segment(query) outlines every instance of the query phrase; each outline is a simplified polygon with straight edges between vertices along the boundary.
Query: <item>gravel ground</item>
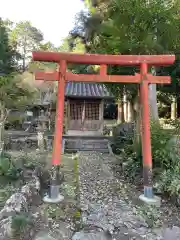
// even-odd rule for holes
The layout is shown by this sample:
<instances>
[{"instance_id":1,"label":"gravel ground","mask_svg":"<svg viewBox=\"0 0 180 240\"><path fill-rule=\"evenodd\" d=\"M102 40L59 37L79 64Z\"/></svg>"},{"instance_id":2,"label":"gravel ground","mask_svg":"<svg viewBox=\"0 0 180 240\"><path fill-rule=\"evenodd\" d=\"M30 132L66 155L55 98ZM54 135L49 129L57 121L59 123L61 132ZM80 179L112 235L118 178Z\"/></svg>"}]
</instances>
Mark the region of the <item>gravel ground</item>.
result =
<instances>
[{"instance_id":1,"label":"gravel ground","mask_svg":"<svg viewBox=\"0 0 180 240\"><path fill-rule=\"evenodd\" d=\"M116 240L143 239L151 240L166 239L180 239L176 235L180 236L180 230L177 226L172 229L166 229L162 226L157 228L153 228L149 226L145 218L140 214L138 214L136 207L124 192L126 192L126 186L121 183L120 179L115 177L111 168L111 164L113 160L113 157L108 155L104 155L94 152L81 152L79 155L79 177L80 199L80 205L82 213L82 221L83 229L74 235L72 239L75 240L94 240L105 240L112 239ZM167 238L163 237L165 231Z\"/></svg>"}]
</instances>

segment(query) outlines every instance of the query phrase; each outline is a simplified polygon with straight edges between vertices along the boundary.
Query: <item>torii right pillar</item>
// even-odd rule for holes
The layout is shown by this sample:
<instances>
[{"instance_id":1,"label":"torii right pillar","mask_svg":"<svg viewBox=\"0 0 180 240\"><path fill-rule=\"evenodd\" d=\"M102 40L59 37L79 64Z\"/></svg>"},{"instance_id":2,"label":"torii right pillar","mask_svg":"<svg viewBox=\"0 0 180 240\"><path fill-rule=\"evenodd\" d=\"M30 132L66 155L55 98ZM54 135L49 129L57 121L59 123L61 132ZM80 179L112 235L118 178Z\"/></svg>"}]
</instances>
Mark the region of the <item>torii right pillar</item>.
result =
<instances>
[{"instance_id":1,"label":"torii right pillar","mask_svg":"<svg viewBox=\"0 0 180 240\"><path fill-rule=\"evenodd\" d=\"M142 126L141 141L142 146L143 164L143 168L144 188L144 194L140 195L139 199L146 203L152 205L160 206L161 202L161 200L158 196L154 196L153 191L153 183L152 162L152 157L151 142L150 121L149 96L148 98L149 92L149 84L147 80L148 68L148 64L146 63L141 63L140 66L141 83L140 84L140 92L141 118L142 116L141 122Z\"/></svg>"}]
</instances>

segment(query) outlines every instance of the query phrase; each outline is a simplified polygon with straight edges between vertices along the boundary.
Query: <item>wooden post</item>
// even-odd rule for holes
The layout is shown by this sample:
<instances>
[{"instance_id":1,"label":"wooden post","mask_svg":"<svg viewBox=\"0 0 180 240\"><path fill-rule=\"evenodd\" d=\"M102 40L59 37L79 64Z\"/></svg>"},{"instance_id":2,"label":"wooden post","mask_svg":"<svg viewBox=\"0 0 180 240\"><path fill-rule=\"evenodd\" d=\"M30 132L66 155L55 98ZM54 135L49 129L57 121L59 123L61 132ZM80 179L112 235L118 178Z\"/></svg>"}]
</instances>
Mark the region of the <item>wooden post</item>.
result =
<instances>
[{"instance_id":1,"label":"wooden post","mask_svg":"<svg viewBox=\"0 0 180 240\"><path fill-rule=\"evenodd\" d=\"M65 83L66 65L66 61L61 60L63 61L60 62L59 77L58 85L57 100L56 114L55 127L55 131L53 148L52 163L52 165L58 166L61 162L61 158L62 142L63 125L64 115L64 101Z\"/></svg>"},{"instance_id":2,"label":"wooden post","mask_svg":"<svg viewBox=\"0 0 180 240\"><path fill-rule=\"evenodd\" d=\"M148 97L148 84L147 80L148 66L146 63L142 63L140 67L141 70L140 70L142 81L140 85L140 103L142 107L142 142L143 164L144 185L144 196L148 198L153 198L152 183L152 160L151 145L150 126L149 106Z\"/></svg>"},{"instance_id":3,"label":"wooden post","mask_svg":"<svg viewBox=\"0 0 180 240\"><path fill-rule=\"evenodd\" d=\"M53 145L52 164L51 179L50 194L44 200L48 202L58 202L63 200L64 198L63 196L59 194L59 178L60 180L59 171L61 160L62 155L61 157L62 152L64 152L64 143L62 138L63 134L63 130L64 110L64 101L65 83L66 65L66 61L62 60L59 65L59 78L58 83L57 102L56 113L55 128L54 141Z\"/></svg>"}]
</instances>

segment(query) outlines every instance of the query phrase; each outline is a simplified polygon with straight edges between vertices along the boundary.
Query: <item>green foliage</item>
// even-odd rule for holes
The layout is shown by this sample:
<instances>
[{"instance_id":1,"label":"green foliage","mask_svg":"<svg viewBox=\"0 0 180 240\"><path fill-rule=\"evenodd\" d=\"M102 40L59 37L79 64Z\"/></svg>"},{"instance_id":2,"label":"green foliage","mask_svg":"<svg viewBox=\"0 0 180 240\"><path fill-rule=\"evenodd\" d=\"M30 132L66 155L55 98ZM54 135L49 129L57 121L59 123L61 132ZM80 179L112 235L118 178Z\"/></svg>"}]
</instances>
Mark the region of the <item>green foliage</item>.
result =
<instances>
[{"instance_id":1,"label":"green foliage","mask_svg":"<svg viewBox=\"0 0 180 240\"><path fill-rule=\"evenodd\" d=\"M32 225L33 223L32 218L29 216L25 214L17 214L12 217L12 222L11 226L15 233L15 235L25 231L27 227Z\"/></svg>"},{"instance_id":2,"label":"green foliage","mask_svg":"<svg viewBox=\"0 0 180 240\"><path fill-rule=\"evenodd\" d=\"M58 205L54 205L56 206L49 206L46 208L46 212L47 212L49 218L55 219L57 219L55 220L60 219L65 217L65 213L64 209L63 209Z\"/></svg>"},{"instance_id":3,"label":"green foliage","mask_svg":"<svg viewBox=\"0 0 180 240\"><path fill-rule=\"evenodd\" d=\"M173 137L173 133L169 131L168 133L167 130L162 128L159 124L158 122L152 122L151 125L151 142L152 152L153 164L155 168L167 168L171 165L173 160L171 154L171 153L168 148L168 144L169 142ZM173 151L173 149L170 150Z\"/></svg>"},{"instance_id":4,"label":"green foliage","mask_svg":"<svg viewBox=\"0 0 180 240\"><path fill-rule=\"evenodd\" d=\"M5 175L8 171L11 165L10 159L3 157L1 157L0 160L0 175Z\"/></svg>"},{"instance_id":5,"label":"green foliage","mask_svg":"<svg viewBox=\"0 0 180 240\"><path fill-rule=\"evenodd\" d=\"M86 51L91 53L112 54L167 54L167 53L179 55L180 41L179 42L180 28L180 22L179 18L180 4L178 0L170 0L165 1L157 0L146 1L142 0L110 0L106 1L96 0L86 0L85 2L89 12L80 13L76 25L71 34L73 39L80 38L85 45ZM179 78L180 74L179 67L179 60L175 64L167 68L156 68L156 75L170 75L172 79L172 83L165 86L158 86L159 94L159 98L170 99L172 95L179 95ZM106 84L116 98L121 97L122 90L125 88L129 99L133 99L137 94L136 88L131 84L126 85L122 84ZM112 74L128 74L133 75L134 73L139 71L139 69L135 68L109 66L108 72Z\"/></svg>"},{"instance_id":6,"label":"green foliage","mask_svg":"<svg viewBox=\"0 0 180 240\"><path fill-rule=\"evenodd\" d=\"M41 32L28 21L23 22L22 20L21 22L17 23L15 28L12 31L10 35L11 41L17 43L17 47L21 55L22 61L22 70L25 71L26 67L26 61L30 58L29 56L33 50L35 50L39 48L40 44L43 39L43 36Z\"/></svg>"},{"instance_id":7,"label":"green foliage","mask_svg":"<svg viewBox=\"0 0 180 240\"><path fill-rule=\"evenodd\" d=\"M112 146L111 146L114 153L119 154L126 148L126 152L129 148L129 151L131 147L128 147L133 145L134 130L132 129L134 128L132 123L121 123L123 124L119 124L113 128L113 141Z\"/></svg>"},{"instance_id":8,"label":"green foliage","mask_svg":"<svg viewBox=\"0 0 180 240\"><path fill-rule=\"evenodd\" d=\"M16 63L17 52L16 52L11 44L10 45L8 34L8 29L4 21L0 18L0 55L0 76L2 75L9 74L15 70L17 66Z\"/></svg>"},{"instance_id":9,"label":"green foliage","mask_svg":"<svg viewBox=\"0 0 180 240\"><path fill-rule=\"evenodd\" d=\"M169 129L171 130L164 129L156 122L151 122L151 140L152 148L153 170L155 184L155 188L158 193L166 193L177 200L179 199L180 189L180 174L179 176L180 168L180 163L179 146L180 142L178 136L176 135L178 141L174 141L175 132L180 130L180 125L178 120L176 120L171 123L175 126L175 130ZM129 144L124 145L123 152L121 148L121 154L123 158L122 166L123 165L124 174L129 180L138 182L142 176L142 158L141 154L137 155L138 149L141 151L141 146L139 142L139 148L137 145L134 152L134 144Z\"/></svg>"},{"instance_id":10,"label":"green foliage","mask_svg":"<svg viewBox=\"0 0 180 240\"><path fill-rule=\"evenodd\" d=\"M5 176L9 179L13 180L17 180L20 176L20 172L18 170L15 166L11 164L11 165L8 170L5 174Z\"/></svg>"},{"instance_id":11,"label":"green foliage","mask_svg":"<svg viewBox=\"0 0 180 240\"><path fill-rule=\"evenodd\" d=\"M9 193L8 189L4 188L5 189L0 189L0 207L3 207L5 203L10 196L10 191Z\"/></svg>"},{"instance_id":12,"label":"green foliage","mask_svg":"<svg viewBox=\"0 0 180 240\"><path fill-rule=\"evenodd\" d=\"M3 155L2 157L1 155L0 162L0 176L4 176L8 178L9 179L13 180L17 180L19 178L20 174L20 172L16 167L14 163L11 158L9 158Z\"/></svg>"},{"instance_id":13,"label":"green foliage","mask_svg":"<svg viewBox=\"0 0 180 240\"><path fill-rule=\"evenodd\" d=\"M9 109L8 110L13 108L16 109L24 108L27 103L32 96L33 95L33 91L25 84L23 84L20 80L20 79L15 78L15 75L9 75L7 76L0 76L0 97L1 111L4 111L5 109ZM4 117L2 116L1 116L2 118Z\"/></svg>"},{"instance_id":14,"label":"green foliage","mask_svg":"<svg viewBox=\"0 0 180 240\"><path fill-rule=\"evenodd\" d=\"M138 206L135 210L134 208L134 213L138 215L141 215L145 220L149 227L160 227L162 224L162 219L160 219L161 214L160 209L154 206L151 206L145 205L143 206Z\"/></svg>"}]
</instances>

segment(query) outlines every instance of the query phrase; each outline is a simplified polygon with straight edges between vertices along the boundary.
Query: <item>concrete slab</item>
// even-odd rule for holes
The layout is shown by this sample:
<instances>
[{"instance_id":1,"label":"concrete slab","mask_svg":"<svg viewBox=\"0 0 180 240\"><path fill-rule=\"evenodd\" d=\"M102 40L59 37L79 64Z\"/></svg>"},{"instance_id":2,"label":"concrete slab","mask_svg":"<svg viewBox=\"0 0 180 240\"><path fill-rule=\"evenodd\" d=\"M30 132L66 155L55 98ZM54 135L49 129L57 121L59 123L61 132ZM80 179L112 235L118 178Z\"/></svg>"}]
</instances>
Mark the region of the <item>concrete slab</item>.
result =
<instances>
[{"instance_id":1,"label":"concrete slab","mask_svg":"<svg viewBox=\"0 0 180 240\"><path fill-rule=\"evenodd\" d=\"M46 195L43 199L44 202L49 203L58 203L64 200L64 196L60 194L59 194L57 198L50 198L49 195Z\"/></svg>"},{"instance_id":2,"label":"concrete slab","mask_svg":"<svg viewBox=\"0 0 180 240\"><path fill-rule=\"evenodd\" d=\"M148 198L143 195L145 194L143 194L139 196L139 199L146 204L151 205L155 205L153 206L160 207L161 205L161 198L157 196L155 196L152 198Z\"/></svg>"}]
</instances>

